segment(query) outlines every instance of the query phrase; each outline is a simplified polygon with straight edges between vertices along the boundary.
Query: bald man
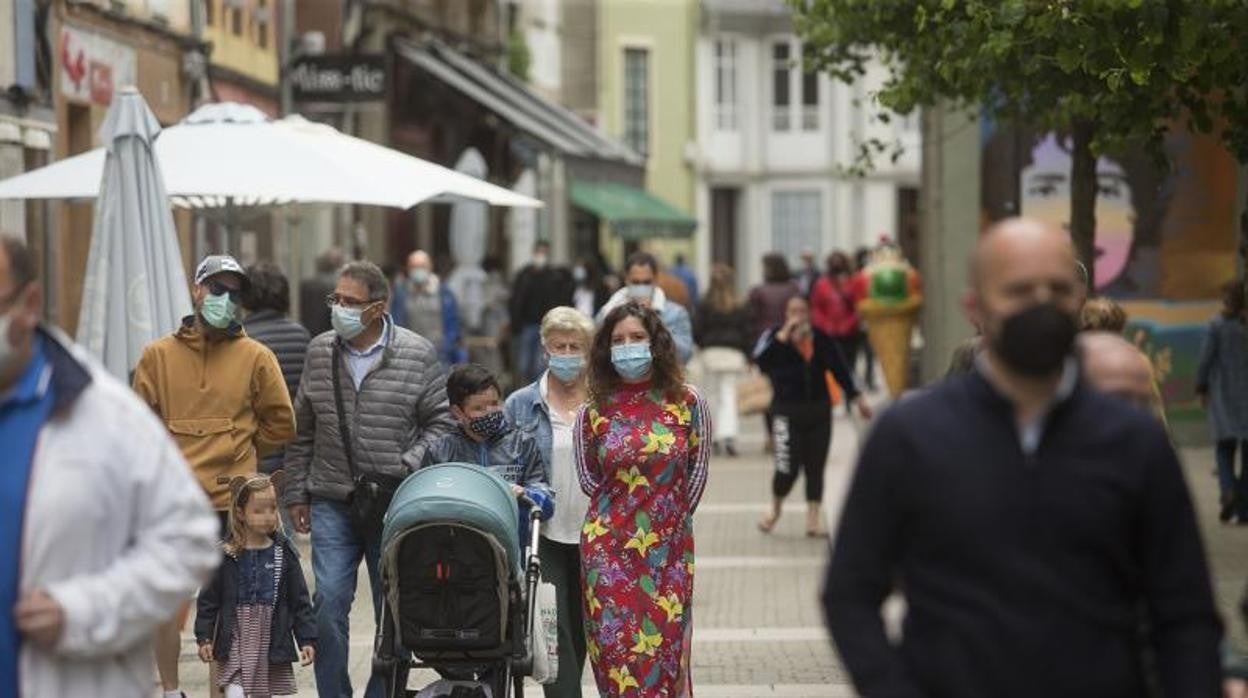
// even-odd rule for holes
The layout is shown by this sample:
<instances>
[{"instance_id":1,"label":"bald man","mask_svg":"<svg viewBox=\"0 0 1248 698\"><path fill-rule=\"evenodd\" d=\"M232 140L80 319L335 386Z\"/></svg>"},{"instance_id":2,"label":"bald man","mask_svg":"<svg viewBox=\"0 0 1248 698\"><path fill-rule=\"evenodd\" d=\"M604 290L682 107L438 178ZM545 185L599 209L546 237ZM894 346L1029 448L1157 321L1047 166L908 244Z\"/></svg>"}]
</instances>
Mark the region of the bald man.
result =
<instances>
[{"instance_id":1,"label":"bald man","mask_svg":"<svg viewBox=\"0 0 1248 698\"><path fill-rule=\"evenodd\" d=\"M1083 332L1078 340L1084 373L1090 385L1101 392L1115 397L1146 411L1155 412L1159 406L1156 398L1157 394L1151 362L1137 347L1118 334L1103 331Z\"/></svg>"},{"instance_id":2,"label":"bald man","mask_svg":"<svg viewBox=\"0 0 1248 698\"><path fill-rule=\"evenodd\" d=\"M952 355L946 373L946 377L957 375L969 372L974 368L976 359L982 347L982 336L977 334L966 339L956 347ZM1085 309L1091 282L1086 266L1076 259L1074 262L1076 275L1079 283L1075 294L1081 315Z\"/></svg>"},{"instance_id":3,"label":"bald man","mask_svg":"<svg viewBox=\"0 0 1248 698\"><path fill-rule=\"evenodd\" d=\"M965 305L969 318L983 330L983 347L972 370L898 404L880 418L864 446L839 528L824 591L825 609L834 640L860 694L870 696L1125 698L1144 695L1140 607L1148 608L1149 643L1166 696L1217 696L1220 684L1218 646L1222 636L1196 520L1176 456L1159 424L1147 415L1085 385L1074 353L1075 323L1082 292L1068 235L1033 220L1011 219L989 230L975 251ZM900 646L891 645L882 625L879 604L895 589L904 590L909 609Z\"/></svg>"},{"instance_id":4,"label":"bald man","mask_svg":"<svg viewBox=\"0 0 1248 698\"><path fill-rule=\"evenodd\" d=\"M466 361L466 354L461 345L461 337L458 304L454 295L433 271L433 263L429 254L421 249L411 252L407 260L408 277L405 283L397 283L391 302L390 313L395 323L410 330L429 341L437 348L440 362L445 366Z\"/></svg>"}]
</instances>

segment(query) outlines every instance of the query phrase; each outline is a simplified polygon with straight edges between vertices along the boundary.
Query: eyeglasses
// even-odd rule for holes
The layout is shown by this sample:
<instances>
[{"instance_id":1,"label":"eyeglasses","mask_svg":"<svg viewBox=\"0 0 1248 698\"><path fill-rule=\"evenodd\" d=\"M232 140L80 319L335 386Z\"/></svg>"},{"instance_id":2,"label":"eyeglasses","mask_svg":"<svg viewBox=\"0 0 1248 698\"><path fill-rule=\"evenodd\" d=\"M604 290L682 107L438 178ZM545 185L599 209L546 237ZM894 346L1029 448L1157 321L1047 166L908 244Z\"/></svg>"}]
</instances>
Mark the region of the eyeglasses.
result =
<instances>
[{"instance_id":1,"label":"eyeglasses","mask_svg":"<svg viewBox=\"0 0 1248 698\"><path fill-rule=\"evenodd\" d=\"M231 302L237 304L241 303L242 293L241 289L232 289L218 281L212 280L208 280L205 284L205 286L211 294L217 296L228 295Z\"/></svg>"},{"instance_id":2,"label":"eyeglasses","mask_svg":"<svg viewBox=\"0 0 1248 698\"><path fill-rule=\"evenodd\" d=\"M380 301L377 299L362 300L330 293L325 299L326 305L331 308L338 305L349 308L366 308Z\"/></svg>"}]
</instances>

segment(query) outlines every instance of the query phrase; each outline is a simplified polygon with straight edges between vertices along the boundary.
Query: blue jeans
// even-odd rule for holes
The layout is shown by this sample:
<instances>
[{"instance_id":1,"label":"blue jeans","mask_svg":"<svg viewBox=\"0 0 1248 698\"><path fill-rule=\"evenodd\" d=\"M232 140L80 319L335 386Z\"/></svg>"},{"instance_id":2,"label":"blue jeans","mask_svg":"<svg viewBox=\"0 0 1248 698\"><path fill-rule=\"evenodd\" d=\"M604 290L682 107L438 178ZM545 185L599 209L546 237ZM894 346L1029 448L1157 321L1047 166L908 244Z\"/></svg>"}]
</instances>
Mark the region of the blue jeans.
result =
<instances>
[{"instance_id":1,"label":"blue jeans","mask_svg":"<svg viewBox=\"0 0 1248 698\"><path fill-rule=\"evenodd\" d=\"M526 325L521 328L516 341L516 369L521 378L520 385L527 385L536 380L545 369L541 342L539 325Z\"/></svg>"},{"instance_id":2,"label":"blue jeans","mask_svg":"<svg viewBox=\"0 0 1248 698\"><path fill-rule=\"evenodd\" d=\"M313 567L316 585L314 608L318 629L317 655L314 668L318 695L327 698L351 698L353 694L348 668L349 640L349 617L356 592L359 567L362 559L367 564L372 592L375 620L380 617L381 597L379 562L380 540L362 541L351 526L348 505L342 502L313 498L311 502L311 536ZM367 684L365 698L382 698L384 688L380 676L373 676Z\"/></svg>"},{"instance_id":3,"label":"blue jeans","mask_svg":"<svg viewBox=\"0 0 1248 698\"><path fill-rule=\"evenodd\" d=\"M1215 452L1220 493L1223 499L1234 497L1235 505L1235 513L1242 519L1248 519L1248 442L1242 442L1235 439L1217 440ZM1234 463L1237 446L1241 452L1241 468L1237 476Z\"/></svg>"}]
</instances>

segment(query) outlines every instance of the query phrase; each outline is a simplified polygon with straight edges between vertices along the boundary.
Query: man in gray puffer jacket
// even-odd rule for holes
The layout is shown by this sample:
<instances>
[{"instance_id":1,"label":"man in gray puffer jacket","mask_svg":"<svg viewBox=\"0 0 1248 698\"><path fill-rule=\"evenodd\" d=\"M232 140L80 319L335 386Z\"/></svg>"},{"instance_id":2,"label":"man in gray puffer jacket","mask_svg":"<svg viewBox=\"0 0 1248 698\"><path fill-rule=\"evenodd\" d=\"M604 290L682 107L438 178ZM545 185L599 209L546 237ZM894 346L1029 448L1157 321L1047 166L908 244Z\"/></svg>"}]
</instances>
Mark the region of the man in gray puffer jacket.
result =
<instances>
[{"instance_id":1,"label":"man in gray puffer jacket","mask_svg":"<svg viewBox=\"0 0 1248 698\"><path fill-rule=\"evenodd\" d=\"M383 272L371 262L352 262L343 267L329 301L334 331L312 339L295 403L297 435L286 450L287 485L282 497L297 531L311 533L316 590L314 603L318 626L318 653L315 669L318 695L339 698L353 695L348 672L348 620L361 558L368 564L375 614L380 615L379 535L365 541L353 527L347 500L353 489L352 467L347 457L335 396L335 383L340 397L356 475L384 475L400 479L420 466L428 446L456 425L448 412L445 373L431 342L393 323L386 312L391 292ZM375 676L367 687L365 698L381 698L382 684Z\"/></svg>"}]
</instances>

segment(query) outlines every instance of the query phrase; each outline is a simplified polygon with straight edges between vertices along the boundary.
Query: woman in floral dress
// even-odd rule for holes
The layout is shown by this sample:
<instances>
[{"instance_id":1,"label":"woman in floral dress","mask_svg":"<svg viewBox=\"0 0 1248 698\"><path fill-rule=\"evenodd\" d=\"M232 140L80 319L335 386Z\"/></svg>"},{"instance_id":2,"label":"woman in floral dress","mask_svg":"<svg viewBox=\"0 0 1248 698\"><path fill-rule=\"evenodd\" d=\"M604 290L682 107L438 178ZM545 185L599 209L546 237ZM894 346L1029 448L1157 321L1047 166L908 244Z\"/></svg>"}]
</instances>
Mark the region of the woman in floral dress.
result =
<instances>
[{"instance_id":1,"label":"woman in floral dress","mask_svg":"<svg viewBox=\"0 0 1248 698\"><path fill-rule=\"evenodd\" d=\"M587 651L602 696L684 697L693 695L689 663L694 556L692 516L706 484L711 425L706 404L691 386L685 385L673 340L655 311L632 301L610 312L596 335L590 355L589 378L590 400L577 416L575 449L581 486L592 499L580 541L585 599Z\"/></svg>"}]
</instances>

